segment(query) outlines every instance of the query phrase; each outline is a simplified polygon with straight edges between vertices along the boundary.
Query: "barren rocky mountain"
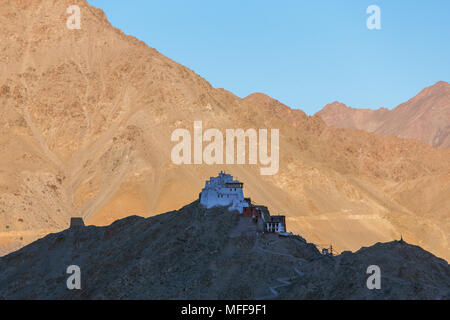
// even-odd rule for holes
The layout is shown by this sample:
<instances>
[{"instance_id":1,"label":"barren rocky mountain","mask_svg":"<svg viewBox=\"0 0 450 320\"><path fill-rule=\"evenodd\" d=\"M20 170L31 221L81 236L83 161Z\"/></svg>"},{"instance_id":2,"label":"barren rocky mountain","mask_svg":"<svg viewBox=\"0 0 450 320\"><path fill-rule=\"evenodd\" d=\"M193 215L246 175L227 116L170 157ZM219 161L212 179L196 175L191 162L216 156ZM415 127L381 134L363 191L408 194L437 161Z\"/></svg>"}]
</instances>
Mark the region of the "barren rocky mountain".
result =
<instances>
[{"instance_id":1,"label":"barren rocky mountain","mask_svg":"<svg viewBox=\"0 0 450 320\"><path fill-rule=\"evenodd\" d=\"M413 98L406 102L391 110L383 108L375 110L365 109L355 109L338 102L331 103L316 114L323 119L326 124L342 128L351 128L364 130L386 136L394 136L419 140L436 147L446 148L450 148L450 84L444 81L440 81L430 87L426 88Z\"/></svg>"},{"instance_id":2,"label":"barren rocky mountain","mask_svg":"<svg viewBox=\"0 0 450 320\"><path fill-rule=\"evenodd\" d=\"M450 267L447 262L415 246L400 242L380 243L368 248L364 248L355 253L346 252L337 256L322 256L313 244L307 242L299 236L279 237L274 234L257 234L255 225L250 218L241 217L225 208L206 210L196 202L179 210L149 218L131 217L118 221L107 227L76 227L56 234L52 234L0 259L0 298L9 299L280 299L450 299ZM66 273L67 267L75 264L80 268L81 290L67 290L66 282L70 275ZM381 270L380 289L368 290L366 283L368 278L367 269L370 265L377 265ZM247 228L238 228L245 223Z\"/></svg>"},{"instance_id":3,"label":"barren rocky mountain","mask_svg":"<svg viewBox=\"0 0 450 320\"><path fill-rule=\"evenodd\" d=\"M286 214L288 229L318 244L333 244L338 251L353 250L379 242L389 242L402 236L410 243L416 244L442 258L450 260L450 149L437 149L421 142L326 126L319 116L309 117L301 111L292 109L263 94L255 94L242 99L223 89L217 89L191 70L167 58L145 44L111 26L102 11L92 7L83 0L36 0L30 1L9 0L0 2L0 151L0 254L6 254L52 232L60 231L68 227L70 216L82 216L89 225L106 226L119 219L133 215L145 217L176 209L195 200L207 179L224 169L245 183L244 192L255 203L266 204L273 214ZM192 130L194 120L202 120L204 128L280 129L280 170L274 176L260 176L259 165L174 165L170 156L173 145L171 134L177 127ZM82 22L80 31L67 29L67 6L80 5Z\"/></svg>"}]
</instances>

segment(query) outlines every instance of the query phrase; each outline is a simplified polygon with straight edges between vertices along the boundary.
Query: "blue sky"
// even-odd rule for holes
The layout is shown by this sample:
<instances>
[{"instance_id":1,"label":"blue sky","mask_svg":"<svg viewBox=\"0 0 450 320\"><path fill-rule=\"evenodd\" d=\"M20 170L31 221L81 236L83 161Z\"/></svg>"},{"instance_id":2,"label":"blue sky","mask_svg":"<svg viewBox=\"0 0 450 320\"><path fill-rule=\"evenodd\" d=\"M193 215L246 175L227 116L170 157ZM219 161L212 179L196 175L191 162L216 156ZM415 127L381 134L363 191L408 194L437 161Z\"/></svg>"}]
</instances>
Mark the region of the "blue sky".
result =
<instances>
[{"instance_id":1,"label":"blue sky","mask_svg":"<svg viewBox=\"0 0 450 320\"><path fill-rule=\"evenodd\" d=\"M263 92L294 108L299 108L312 115L326 104L337 100L353 107L377 108L381 107L392 108L411 98L425 87L431 85L440 80L450 82L450 0L415 1L397 0L343 0L339 1L327 0L313 1L219 0L132 0L128 1L110 0L87 0L93 5L104 10L111 23L127 34L133 35L170 58L188 67L209 81L214 87L226 89L241 97L256 92ZM381 30L369 30L366 26L367 15L366 10L369 5L378 5L381 10Z\"/></svg>"}]
</instances>

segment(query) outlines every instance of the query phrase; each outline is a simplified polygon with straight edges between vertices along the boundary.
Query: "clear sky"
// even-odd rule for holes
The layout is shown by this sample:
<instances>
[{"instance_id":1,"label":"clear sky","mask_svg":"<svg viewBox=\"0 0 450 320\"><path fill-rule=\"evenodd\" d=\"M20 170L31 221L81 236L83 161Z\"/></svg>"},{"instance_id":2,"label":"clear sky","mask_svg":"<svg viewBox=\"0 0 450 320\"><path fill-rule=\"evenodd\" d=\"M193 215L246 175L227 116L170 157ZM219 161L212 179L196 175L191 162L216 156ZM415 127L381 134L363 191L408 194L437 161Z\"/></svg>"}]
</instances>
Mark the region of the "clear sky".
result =
<instances>
[{"instance_id":1,"label":"clear sky","mask_svg":"<svg viewBox=\"0 0 450 320\"><path fill-rule=\"evenodd\" d=\"M87 0L93 5L104 10L111 23L127 34L133 35L170 58L188 67L209 81L214 87L226 89L241 97L257 92L263 92L294 108L299 108L311 115L327 104L337 100L353 107L377 108L381 107L392 108L411 98L425 87L431 85L440 80L450 82L450 0L319 0L281 0L277 1L255 0ZM369 30L365 24L369 15L365 12L369 5L377 5L381 10L381 30Z\"/></svg>"}]
</instances>

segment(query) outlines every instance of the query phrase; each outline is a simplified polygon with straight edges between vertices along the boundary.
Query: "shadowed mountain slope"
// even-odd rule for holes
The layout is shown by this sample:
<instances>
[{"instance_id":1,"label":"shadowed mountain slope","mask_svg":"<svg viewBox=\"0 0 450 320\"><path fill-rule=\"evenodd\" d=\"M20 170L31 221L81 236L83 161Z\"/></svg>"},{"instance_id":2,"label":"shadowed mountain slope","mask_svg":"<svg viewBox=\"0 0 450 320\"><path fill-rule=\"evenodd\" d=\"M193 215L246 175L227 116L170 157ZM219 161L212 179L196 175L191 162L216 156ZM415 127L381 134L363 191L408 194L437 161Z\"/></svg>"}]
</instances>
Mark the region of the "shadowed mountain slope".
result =
<instances>
[{"instance_id":1,"label":"shadowed mountain slope","mask_svg":"<svg viewBox=\"0 0 450 320\"><path fill-rule=\"evenodd\" d=\"M205 210L196 202L179 210L148 218L131 217L118 221L107 227L76 227L56 234L52 234L0 259L0 297L6 299L274 299L446 299L450 298L450 268L446 262L415 246L397 242L381 244L359 250L356 254L347 252L337 257L321 256L313 244L308 243L299 236L279 237L274 234L258 234L249 230L241 233L233 232L241 223L253 224L250 218L241 218L224 208ZM81 290L68 290L66 286L66 268L71 265L78 265L81 271ZM381 290L368 290L366 285L367 275L366 268L375 263L381 268Z\"/></svg>"}]
</instances>

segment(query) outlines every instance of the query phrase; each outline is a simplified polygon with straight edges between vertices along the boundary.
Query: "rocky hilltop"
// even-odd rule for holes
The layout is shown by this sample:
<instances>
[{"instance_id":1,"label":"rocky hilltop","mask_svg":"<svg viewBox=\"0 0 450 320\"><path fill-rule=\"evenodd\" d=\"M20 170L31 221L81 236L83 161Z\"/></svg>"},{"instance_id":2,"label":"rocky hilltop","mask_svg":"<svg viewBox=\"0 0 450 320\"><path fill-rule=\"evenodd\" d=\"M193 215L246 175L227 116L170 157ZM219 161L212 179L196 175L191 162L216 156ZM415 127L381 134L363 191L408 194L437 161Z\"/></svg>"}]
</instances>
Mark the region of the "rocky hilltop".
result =
<instances>
[{"instance_id":1,"label":"rocky hilltop","mask_svg":"<svg viewBox=\"0 0 450 320\"><path fill-rule=\"evenodd\" d=\"M134 37L126 35L111 25L102 11L89 5L85 0L9 0L0 2L0 158L0 256L12 252L45 235L66 229L71 216L83 217L87 224L103 226L133 214L146 217L176 209L196 199L206 179L223 169L245 182L246 195L257 203L265 203L271 211L286 215L291 230L316 243L332 243L341 251L398 239L402 233L405 239L449 260L450 208L450 149L437 149L420 142L327 126L318 116L311 117L261 93L242 99L223 89L215 88L195 72L173 61ZM177 128L192 130L195 120L201 120L205 129L280 129L280 169L275 176L260 176L260 165L176 165L171 161L172 133ZM67 29L67 7L77 4L81 11L81 30Z\"/></svg>"},{"instance_id":2,"label":"rocky hilltop","mask_svg":"<svg viewBox=\"0 0 450 320\"><path fill-rule=\"evenodd\" d=\"M299 236L280 237L275 234L258 234L250 218L245 218L222 207L206 210L196 202L181 209L145 219L135 216L120 220L107 227L74 227L59 233L52 234L0 259L0 297L6 299L450 299L450 268L446 261L440 259L418 247L400 242L380 243L353 253L347 252L337 256L323 256L316 247ZM81 290L68 290L66 286L66 268L71 265L78 265L81 271ZM381 272L381 290L369 290L366 285L368 265L379 265Z\"/></svg>"}]
</instances>

